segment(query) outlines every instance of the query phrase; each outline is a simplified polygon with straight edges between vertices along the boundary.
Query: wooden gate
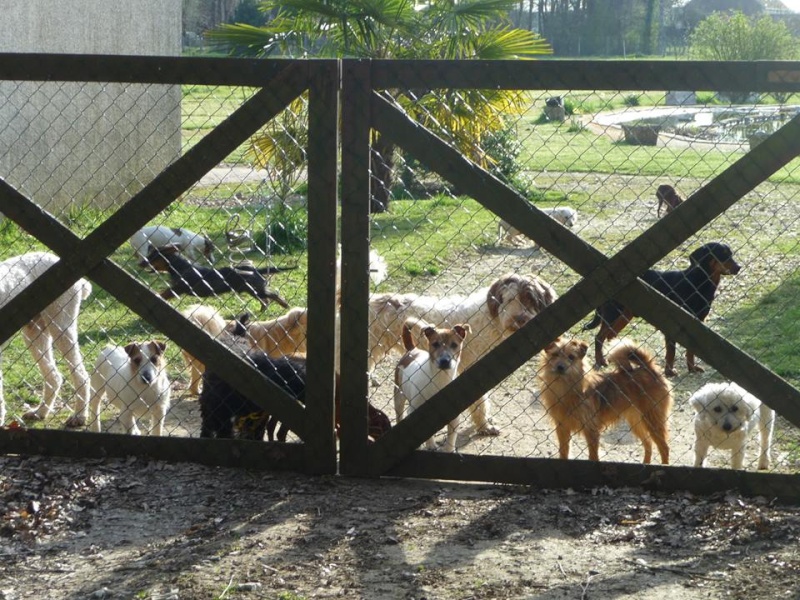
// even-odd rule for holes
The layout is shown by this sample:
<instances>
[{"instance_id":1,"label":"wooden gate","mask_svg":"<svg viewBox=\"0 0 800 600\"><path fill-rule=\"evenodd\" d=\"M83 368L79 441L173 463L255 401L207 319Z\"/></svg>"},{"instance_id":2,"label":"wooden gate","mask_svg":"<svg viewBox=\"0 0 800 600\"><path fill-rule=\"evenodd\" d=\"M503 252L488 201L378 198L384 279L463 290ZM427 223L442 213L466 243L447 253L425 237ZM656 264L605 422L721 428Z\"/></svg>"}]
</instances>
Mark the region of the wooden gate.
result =
<instances>
[{"instance_id":1,"label":"wooden gate","mask_svg":"<svg viewBox=\"0 0 800 600\"><path fill-rule=\"evenodd\" d=\"M381 94L383 90L432 88L645 90L694 89L780 91L795 90L800 67L793 63L720 63L604 62L591 64L567 61L490 63L470 62L451 63L380 61L362 63L344 62L343 123L343 253L352 257L343 273L342 344L365 348L367 286L347 283L366 268L367 237L363 235L369 203L369 179L362 166L367 164L370 127L380 131L461 190L507 221L583 276L582 280L529 323L461 375L454 382L396 426L375 444L368 447L361 436L343 436L341 472L351 474L454 479L536 484L545 487L647 484L663 488L684 488L705 492L736 487L754 493L760 488L791 497L797 477L703 470L702 477L688 473L686 468L620 464L606 465L574 461L567 464L551 460L413 452L417 447L482 395L608 298L618 298L672 339L692 350L720 372L764 400L792 423L800 426L800 393L791 385L643 283L636 277L800 153L800 115L724 172L614 256L607 257L530 205L525 199L413 121ZM367 384L362 365L342 363L345 398L363 395ZM349 404L348 419L364 419L363 406Z\"/></svg>"},{"instance_id":2,"label":"wooden gate","mask_svg":"<svg viewBox=\"0 0 800 600\"><path fill-rule=\"evenodd\" d=\"M0 452L62 454L75 456L142 455L163 459L296 470L373 477L383 475L531 484L549 487L612 485L640 485L707 492L737 487L744 492L789 497L796 495L797 476L713 470L698 473L690 468L417 452L421 443L606 299L619 298L660 330L765 401L795 426L800 426L800 391L638 280L638 276L800 153L800 116L795 118L624 248L610 258L534 209L517 193L405 115L384 92L401 89L569 89L626 90L707 89L730 91L798 91L800 65L794 63L596 62L554 61L494 62L401 61L265 61L0 55L0 79L185 83L256 86L262 89L208 136L169 167L83 240L8 184L0 180L0 210L62 257L62 261L0 311L0 339L4 341L75 281L85 275L179 344L237 383L236 387L290 425L303 444L276 444L169 438L146 438L31 429L0 429ZM367 354L370 188L370 130L388 137L472 198L523 232L582 276L582 280L521 330L489 353L437 396L375 443L367 443ZM305 409L283 394L226 348L202 334L106 257L252 134L306 90L310 101L308 162L309 258L309 390ZM342 417L337 461L333 408L336 288L337 146L341 131L341 233L342 247L341 346L350 350L341 356Z\"/></svg>"}]
</instances>

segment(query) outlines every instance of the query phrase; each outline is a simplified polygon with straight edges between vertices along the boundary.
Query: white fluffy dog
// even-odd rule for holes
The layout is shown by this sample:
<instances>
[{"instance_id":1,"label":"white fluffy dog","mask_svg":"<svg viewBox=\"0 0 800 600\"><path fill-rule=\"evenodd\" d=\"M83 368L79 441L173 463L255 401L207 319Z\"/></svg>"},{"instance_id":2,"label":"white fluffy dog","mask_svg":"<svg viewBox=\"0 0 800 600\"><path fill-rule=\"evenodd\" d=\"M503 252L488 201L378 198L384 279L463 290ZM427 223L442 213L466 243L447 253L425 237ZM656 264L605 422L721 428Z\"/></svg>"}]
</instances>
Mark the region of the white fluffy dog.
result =
<instances>
[{"instance_id":1,"label":"white fluffy dog","mask_svg":"<svg viewBox=\"0 0 800 600\"><path fill-rule=\"evenodd\" d=\"M508 274L497 279L490 287L482 289L468 296L435 297L412 294L372 294L369 304L370 315L369 336L369 368L371 372L379 361L392 352L403 353L402 330L407 318L418 318L441 327L452 327L458 324L469 325L472 334L465 340L461 356L461 371L466 370L482 356L527 323L542 310L556 300L557 294L550 284L536 277ZM469 409L477 433L496 435L500 432L489 420L488 396L483 396Z\"/></svg>"},{"instance_id":2,"label":"white fluffy dog","mask_svg":"<svg viewBox=\"0 0 800 600\"><path fill-rule=\"evenodd\" d=\"M173 228L166 226L160 225L158 226L147 226L134 233L130 240L131 245L141 261L146 260L148 254L154 249L169 246L175 246L191 260L198 263L204 256L212 264L214 260L213 252L215 248L210 239L189 230L181 228Z\"/></svg>"},{"instance_id":3,"label":"white fluffy dog","mask_svg":"<svg viewBox=\"0 0 800 600\"><path fill-rule=\"evenodd\" d=\"M23 416L27 420L40 420L46 418L52 410L63 381L54 357L55 348L66 361L79 403L85 404L89 396L89 377L84 365L78 342L78 319L81 303L91 292L91 284L84 279L80 279L32 320L23 327L24 340L45 381L43 399L39 406ZM7 259L0 263L0 308L6 304L60 259L56 255L43 252L34 252ZM5 424L6 410L3 392L3 376L0 368L0 425ZM67 426L81 426L80 418L77 412L67 421Z\"/></svg>"},{"instance_id":4,"label":"white fluffy dog","mask_svg":"<svg viewBox=\"0 0 800 600\"><path fill-rule=\"evenodd\" d=\"M420 407L439 391L456 378L463 344L470 330L469 325L456 325L452 328L437 328L413 319L404 324L402 336L406 352L400 360L395 370L395 381L394 400L397 422L403 418L406 399L409 414ZM454 452L457 431L458 419L448 422L446 442L442 448L444 452ZM417 348L412 337L411 329L417 325L427 340L428 350ZM426 443L427 449L432 450L436 448L434 438L429 438Z\"/></svg>"},{"instance_id":5,"label":"white fluffy dog","mask_svg":"<svg viewBox=\"0 0 800 600\"><path fill-rule=\"evenodd\" d=\"M91 407L92 416L91 429L96 432L101 432L100 410L104 396L121 411L120 419L128 434L139 435L137 420L146 417L150 420L148 431L151 435L162 435L165 418L170 406L170 383L168 378L164 353L167 344L159 340L139 343L133 342L123 347L107 346L100 352L91 379L92 390Z\"/></svg>"},{"instance_id":6,"label":"white fluffy dog","mask_svg":"<svg viewBox=\"0 0 800 600\"><path fill-rule=\"evenodd\" d=\"M731 450L731 468L742 469L744 461L747 441L757 426L760 433L760 454L758 464L758 469L768 469L770 464L771 447L775 416L775 412L754 396L735 383L711 383L705 385L690 397L690 403L696 414L694 422L696 438L695 445L695 467L703 467L710 447Z\"/></svg>"},{"instance_id":7,"label":"white fluffy dog","mask_svg":"<svg viewBox=\"0 0 800 600\"><path fill-rule=\"evenodd\" d=\"M578 214L576 210L570 207L562 206L560 207L548 207L539 209L543 212L566 227L573 228L577 225L578 219ZM497 243L504 242L508 242L517 245L519 237L523 236L522 232L517 229L505 221L501 219L498 224L498 234Z\"/></svg>"}]
</instances>

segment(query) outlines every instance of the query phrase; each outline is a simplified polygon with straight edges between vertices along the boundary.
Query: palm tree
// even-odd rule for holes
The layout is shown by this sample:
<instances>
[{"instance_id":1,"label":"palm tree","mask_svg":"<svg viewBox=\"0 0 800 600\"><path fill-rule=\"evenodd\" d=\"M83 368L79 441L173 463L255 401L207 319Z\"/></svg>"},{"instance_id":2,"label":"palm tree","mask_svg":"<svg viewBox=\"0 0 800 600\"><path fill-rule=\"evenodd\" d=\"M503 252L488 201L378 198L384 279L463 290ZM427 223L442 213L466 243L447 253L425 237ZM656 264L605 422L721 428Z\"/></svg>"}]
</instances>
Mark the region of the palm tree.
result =
<instances>
[{"instance_id":1,"label":"palm tree","mask_svg":"<svg viewBox=\"0 0 800 600\"><path fill-rule=\"evenodd\" d=\"M417 4L408 0L268 0L258 5L265 13L277 10L277 17L263 27L240 24L224 25L208 35L212 43L228 47L232 53L245 56L331 56L344 58L451 59L477 60L527 58L552 52L547 42L531 31L511 27L508 16L519 0L430 0ZM501 90L469 90L435 94L430 91L394 93L394 98L407 112L451 141L463 152L481 164L489 164L492 159L481 152L481 143L488 135L505 127L505 116L523 106L525 98L521 92ZM381 212L388 209L394 162L395 144L376 132L372 139L372 173L376 183L373 187L372 212Z\"/></svg>"}]
</instances>

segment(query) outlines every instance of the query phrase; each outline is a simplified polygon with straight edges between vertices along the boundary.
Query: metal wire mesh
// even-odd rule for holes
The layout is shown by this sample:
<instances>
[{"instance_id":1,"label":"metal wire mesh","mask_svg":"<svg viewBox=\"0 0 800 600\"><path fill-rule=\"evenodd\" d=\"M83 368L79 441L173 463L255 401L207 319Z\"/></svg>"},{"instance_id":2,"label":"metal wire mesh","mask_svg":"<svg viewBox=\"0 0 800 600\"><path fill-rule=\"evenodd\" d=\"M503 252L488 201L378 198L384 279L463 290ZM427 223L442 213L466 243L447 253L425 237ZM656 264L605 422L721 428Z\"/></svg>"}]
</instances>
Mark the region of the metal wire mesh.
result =
<instances>
[{"instance_id":1,"label":"metal wire mesh","mask_svg":"<svg viewBox=\"0 0 800 600\"><path fill-rule=\"evenodd\" d=\"M521 92L502 110L483 114L473 108L499 99L478 90L434 92L414 104L413 117L452 144L605 255L611 256L660 219L656 189L666 183L687 199L797 112L793 105L778 104L765 94L733 106L725 97L710 94L675 103L674 93L576 90ZM114 207L144 187L162 167L186 152L256 92L244 87L136 85L3 83L9 127L21 141L1 155L2 176L82 237L94 229ZM255 346L274 356L304 353L307 330L307 102L301 97L149 224L165 228L165 244L183 243L182 254L202 267L277 267L289 269L263 277L291 310L272 302L266 310L246 291L173 299L175 307L202 324L208 332L243 352ZM468 340L482 339L486 352L508 335L495 320L513 316L513 302L499 316L490 314L491 287L509 273L545 282L562 295L580 280L580 275L523 235L390 140L374 140L371 173L375 196L370 220L373 261L372 297L427 304L418 316L435 326L456 325L446 312L457 310L459 322L472 325ZM687 269L691 251L712 240L729 245L742 269L737 275L723 276L706 324L796 385L794 300L797 262L796 160L752 191L653 268L668 270ZM163 434L196 437L202 429L197 382L186 353L96 285L81 303L77 338L89 375L103 346L163 340L171 399ZM491 391L490 423L474 423L462 414L455 451L466 454L530 457L558 456L553 417L541 403L540 364L536 357ZM688 374L679 349L673 386L674 406L669 417L671 464L694 465L696 415L688 399L706 384L723 380L712 368ZM41 377L20 335L3 349L7 421L24 419L42 400ZM368 401L396 421L394 376L400 354L381 346L375 353ZM643 451L628 427L611 424L600 439L600 459L639 463ZM773 438L771 471L790 472L797 469L797 430L779 416ZM64 363L56 343L57 366L64 379L57 402L67 407L46 418L44 427L63 427L77 406L75 366ZM158 293L175 283L174 277L145 270L130 245L123 245L110 258ZM45 248L8 219L0 227L4 259ZM622 333L652 351L661 367L664 363L664 336L644 320L634 319ZM103 431L127 431L118 408L104 401L101 419ZM758 423L748 437L744 468L758 468ZM577 325L565 334L587 341L586 372L592 368L592 334ZM573 438L571 457L589 458L581 430ZM731 452L715 448L707 464L728 466ZM82 102L89 122L82 130L74 108ZM118 152L125 156L123 171L110 160ZM105 118L108 134L98 136L94 127ZM36 98L37 110L32 114L22 97ZM215 249L206 254L206 239Z\"/></svg>"}]
</instances>

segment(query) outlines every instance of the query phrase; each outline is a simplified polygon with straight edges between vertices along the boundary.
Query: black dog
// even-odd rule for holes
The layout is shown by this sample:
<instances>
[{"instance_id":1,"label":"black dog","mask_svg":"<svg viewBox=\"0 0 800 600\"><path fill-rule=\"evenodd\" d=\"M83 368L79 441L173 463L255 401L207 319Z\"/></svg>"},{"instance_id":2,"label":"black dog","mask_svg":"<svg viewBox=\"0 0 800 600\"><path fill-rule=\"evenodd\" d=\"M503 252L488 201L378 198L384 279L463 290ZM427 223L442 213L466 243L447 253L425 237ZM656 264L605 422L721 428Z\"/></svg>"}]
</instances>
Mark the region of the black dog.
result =
<instances>
[{"instance_id":1,"label":"black dog","mask_svg":"<svg viewBox=\"0 0 800 600\"><path fill-rule=\"evenodd\" d=\"M151 251L139 266L145 268L150 267L156 271L168 273L172 282L172 286L159 295L168 300L184 294L202 297L212 296L226 292L248 293L258 299L265 309L270 301L274 301L284 308L288 308L289 304L275 292L268 289L263 275L291 269L276 267L257 268L250 266L224 267L218 269L194 265L182 256L176 246L165 246Z\"/></svg>"},{"instance_id":2,"label":"black dog","mask_svg":"<svg viewBox=\"0 0 800 600\"><path fill-rule=\"evenodd\" d=\"M662 206L665 206L667 214L679 206L683 202L683 198L678 194L673 186L666 184L658 185L656 196L658 200L657 215L660 218Z\"/></svg>"},{"instance_id":3,"label":"black dog","mask_svg":"<svg viewBox=\"0 0 800 600\"><path fill-rule=\"evenodd\" d=\"M689 257L690 265L688 269L667 271L648 270L640 278L682 308L702 321L707 317L722 275L736 275L741 268L734 259L730 247L721 243L708 243L695 250ZM598 367L608 365L603 356L603 345L606 340L615 337L630 321L634 315L628 308L616 301L609 301L597 309L594 318L583 326L584 330L592 329L600 325L600 329L595 337L595 365ZM675 342L667 337L666 346L665 373L669 376L674 376ZM695 357L693 352L687 349L686 356L688 372L701 372L701 368L695 365Z\"/></svg>"},{"instance_id":4,"label":"black dog","mask_svg":"<svg viewBox=\"0 0 800 600\"><path fill-rule=\"evenodd\" d=\"M278 420L233 388L214 372L206 371L204 375L203 388L199 400L202 421L200 437L236 438L262 441L266 432L269 441L273 441ZM288 357L270 358L266 353L259 351L251 351L246 354L246 358L264 375L298 400L304 403L306 386L306 360L299 357ZM277 441L285 442L289 429L282 423L277 433Z\"/></svg>"},{"instance_id":5,"label":"black dog","mask_svg":"<svg viewBox=\"0 0 800 600\"><path fill-rule=\"evenodd\" d=\"M200 437L231 438L235 436L241 439L262 440L266 432L269 441L285 442L289 430L282 422L275 435L278 418L268 413L234 389L214 372L205 371L203 387L199 400L202 420ZM298 356L287 356L272 358L262 351L250 351L245 356L261 373L280 386L299 401L304 403L306 383L306 360ZM373 441L378 439L391 428L390 420L383 412L368 404L368 438ZM339 394L339 379L337 374L336 380L335 415L336 431L339 432L341 405Z\"/></svg>"}]
</instances>

